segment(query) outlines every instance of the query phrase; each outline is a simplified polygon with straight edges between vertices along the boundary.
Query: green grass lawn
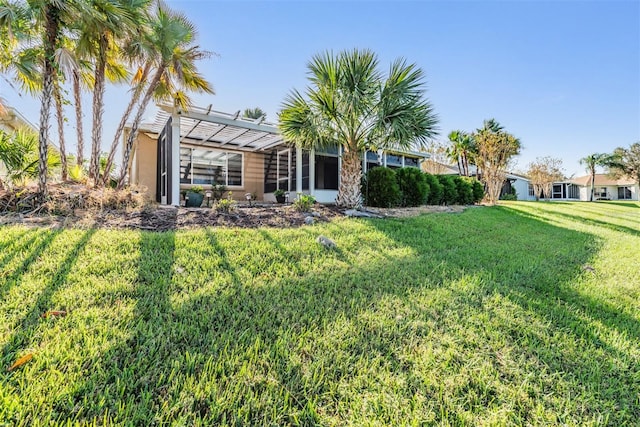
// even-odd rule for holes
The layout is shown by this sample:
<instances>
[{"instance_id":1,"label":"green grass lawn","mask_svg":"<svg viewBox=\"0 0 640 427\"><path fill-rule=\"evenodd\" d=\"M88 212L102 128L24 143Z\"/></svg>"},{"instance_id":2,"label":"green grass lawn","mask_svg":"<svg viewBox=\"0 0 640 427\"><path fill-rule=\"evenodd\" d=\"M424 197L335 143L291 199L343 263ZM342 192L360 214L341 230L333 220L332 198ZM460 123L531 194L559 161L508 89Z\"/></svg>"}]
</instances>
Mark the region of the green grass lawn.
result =
<instances>
[{"instance_id":1,"label":"green grass lawn","mask_svg":"<svg viewBox=\"0 0 640 427\"><path fill-rule=\"evenodd\" d=\"M379 220L348 219L296 229L211 229L161 233L101 230L43 230L0 226L0 425L319 425L637 425L640 413L640 203L539 203L513 202L496 207L469 209L461 214L432 214L414 218ZM320 233L335 240L339 250L327 251L314 241ZM21 356L33 354L33 360L8 373L7 368ZM67 317L40 317L49 310L68 310Z\"/></svg>"}]
</instances>

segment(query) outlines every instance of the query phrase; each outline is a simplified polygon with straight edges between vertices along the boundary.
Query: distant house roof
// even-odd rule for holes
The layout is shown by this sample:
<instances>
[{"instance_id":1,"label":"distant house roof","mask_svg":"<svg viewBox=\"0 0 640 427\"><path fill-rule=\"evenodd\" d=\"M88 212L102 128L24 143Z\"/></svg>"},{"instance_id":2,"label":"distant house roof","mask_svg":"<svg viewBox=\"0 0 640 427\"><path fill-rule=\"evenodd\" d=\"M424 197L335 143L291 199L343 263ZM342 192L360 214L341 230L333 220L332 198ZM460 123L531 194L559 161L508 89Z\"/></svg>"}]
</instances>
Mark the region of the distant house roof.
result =
<instances>
[{"instance_id":1,"label":"distant house roof","mask_svg":"<svg viewBox=\"0 0 640 427\"><path fill-rule=\"evenodd\" d=\"M21 128L29 128L33 130L37 130L37 128L17 110L7 104L5 100L0 100L3 106L3 111L0 111L0 128L8 131L12 131Z\"/></svg>"},{"instance_id":2,"label":"distant house roof","mask_svg":"<svg viewBox=\"0 0 640 427\"><path fill-rule=\"evenodd\" d=\"M635 183L632 179L615 179L610 177L605 174L596 174L595 179L594 186L619 186L634 185ZM585 175L587 176L578 177L571 180L572 183L582 186L591 186L591 175Z\"/></svg>"}]
</instances>

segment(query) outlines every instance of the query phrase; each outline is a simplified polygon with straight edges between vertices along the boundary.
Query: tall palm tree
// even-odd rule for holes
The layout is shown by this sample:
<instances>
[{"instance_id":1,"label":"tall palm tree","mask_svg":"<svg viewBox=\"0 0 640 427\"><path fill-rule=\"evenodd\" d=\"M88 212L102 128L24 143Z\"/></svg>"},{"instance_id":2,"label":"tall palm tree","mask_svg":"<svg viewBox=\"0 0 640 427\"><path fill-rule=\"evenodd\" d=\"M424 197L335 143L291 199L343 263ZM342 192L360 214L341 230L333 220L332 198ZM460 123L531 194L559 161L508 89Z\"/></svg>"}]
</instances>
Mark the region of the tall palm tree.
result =
<instances>
[{"instance_id":1,"label":"tall palm tree","mask_svg":"<svg viewBox=\"0 0 640 427\"><path fill-rule=\"evenodd\" d=\"M336 203L345 207L359 207L361 203L361 165L360 154L366 149L411 148L414 144L421 145L436 134L437 117L431 105L424 97L423 71L414 64L407 64L403 58L393 62L386 77L378 71L378 58L372 51L355 49L350 51L344 51L335 56L329 52L314 56L308 65L310 85L306 92L306 98L295 89L285 99L279 119L279 127L285 139L302 148L317 148L331 146L340 146L342 150L342 165L340 173L340 183Z\"/></svg>"},{"instance_id":2,"label":"tall palm tree","mask_svg":"<svg viewBox=\"0 0 640 427\"><path fill-rule=\"evenodd\" d=\"M591 184L590 201L594 201L594 194L595 190L594 188L595 182L596 168L599 166L606 167L612 164L615 160L613 156L609 154L603 153L594 153L580 159L580 164L584 165L587 171L591 177Z\"/></svg>"},{"instance_id":3,"label":"tall palm tree","mask_svg":"<svg viewBox=\"0 0 640 427\"><path fill-rule=\"evenodd\" d=\"M53 96L53 86L57 67L55 55L60 42L61 35L67 24L73 20L80 5L79 0L32 0L12 3L4 2L0 6L0 27L6 26L17 33L25 33L25 27L31 31L39 31L38 36L42 41L42 47L44 55L42 67L42 84L39 141L38 188L40 201L44 202L47 196L48 150L48 137L51 101Z\"/></svg>"},{"instance_id":4,"label":"tall palm tree","mask_svg":"<svg viewBox=\"0 0 640 427\"><path fill-rule=\"evenodd\" d=\"M196 61L210 57L211 53L200 49L199 46L193 44L196 34L195 26L183 14L173 11L159 1L154 15L149 22L150 29L146 41L150 54L148 59L154 71L148 75L152 77L146 82L145 90L132 124L123 152L123 162L117 187L121 188L126 184L127 173L131 152L144 113L149 102L153 97L157 100L172 100L176 106L186 107L190 102L187 91L213 93L212 86L197 72Z\"/></svg>"},{"instance_id":5,"label":"tall palm tree","mask_svg":"<svg viewBox=\"0 0 640 427\"><path fill-rule=\"evenodd\" d=\"M457 165L458 169L460 175L463 175L462 154L462 148L461 144L462 136L465 132L458 130L454 130L449 133L448 138L451 144L447 149L446 154L450 161L455 161Z\"/></svg>"},{"instance_id":6,"label":"tall palm tree","mask_svg":"<svg viewBox=\"0 0 640 427\"><path fill-rule=\"evenodd\" d=\"M89 171L89 176L96 184L99 177L99 161L102 139L102 132L104 105L103 99L104 95L107 69L109 57L113 57L119 41L127 34L135 31L139 23L136 19L135 12L137 7L147 7L149 0L133 0L129 1L115 0L85 0L88 4L90 11L82 20L82 26L80 38L78 42L80 50L95 59L93 96L92 105L92 115L93 119L91 153Z\"/></svg>"}]
</instances>

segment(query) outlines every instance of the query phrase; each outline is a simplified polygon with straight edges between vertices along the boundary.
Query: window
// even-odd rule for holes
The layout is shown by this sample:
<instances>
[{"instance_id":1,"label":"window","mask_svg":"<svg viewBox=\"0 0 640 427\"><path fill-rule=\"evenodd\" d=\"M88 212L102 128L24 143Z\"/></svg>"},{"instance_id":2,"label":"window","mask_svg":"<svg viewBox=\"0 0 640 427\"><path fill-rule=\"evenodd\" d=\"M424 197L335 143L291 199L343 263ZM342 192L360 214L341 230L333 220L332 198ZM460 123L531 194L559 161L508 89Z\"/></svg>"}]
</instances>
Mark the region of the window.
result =
<instances>
[{"instance_id":1,"label":"window","mask_svg":"<svg viewBox=\"0 0 640 427\"><path fill-rule=\"evenodd\" d=\"M232 153L223 151L182 147L180 150L180 184L187 184L209 185L220 184L228 186L242 186L242 173L243 155L239 153Z\"/></svg>"},{"instance_id":2,"label":"window","mask_svg":"<svg viewBox=\"0 0 640 427\"><path fill-rule=\"evenodd\" d=\"M338 157L316 154L315 157L315 189L338 190L338 174L339 176L338 167Z\"/></svg>"},{"instance_id":3,"label":"window","mask_svg":"<svg viewBox=\"0 0 640 427\"><path fill-rule=\"evenodd\" d=\"M531 197L535 196L534 187L532 184L528 184L528 195Z\"/></svg>"},{"instance_id":4,"label":"window","mask_svg":"<svg viewBox=\"0 0 640 427\"><path fill-rule=\"evenodd\" d=\"M386 154L386 166L390 168L398 168L402 167L402 156L398 155L388 154Z\"/></svg>"},{"instance_id":5,"label":"window","mask_svg":"<svg viewBox=\"0 0 640 427\"><path fill-rule=\"evenodd\" d=\"M630 188L628 187L618 187L618 199L625 200L629 200L632 198L632 194Z\"/></svg>"},{"instance_id":6,"label":"window","mask_svg":"<svg viewBox=\"0 0 640 427\"><path fill-rule=\"evenodd\" d=\"M418 168L419 166L419 159L417 158L405 156L404 161L405 168L406 167L413 167Z\"/></svg>"}]
</instances>

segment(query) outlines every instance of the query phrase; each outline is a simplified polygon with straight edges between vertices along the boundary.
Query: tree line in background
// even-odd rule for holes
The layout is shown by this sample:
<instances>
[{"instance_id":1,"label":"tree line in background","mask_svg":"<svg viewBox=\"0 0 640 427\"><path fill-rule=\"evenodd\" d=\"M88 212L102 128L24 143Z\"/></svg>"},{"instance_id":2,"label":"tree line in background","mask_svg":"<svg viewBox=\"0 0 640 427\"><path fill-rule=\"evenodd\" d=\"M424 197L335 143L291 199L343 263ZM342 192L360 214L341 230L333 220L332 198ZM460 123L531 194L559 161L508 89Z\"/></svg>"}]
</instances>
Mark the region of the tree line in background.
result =
<instances>
[{"instance_id":1,"label":"tree line in background","mask_svg":"<svg viewBox=\"0 0 640 427\"><path fill-rule=\"evenodd\" d=\"M450 162L456 165L461 176L474 176L484 183L488 201L491 205L498 200L505 179L506 171L511 159L520 152L521 145L519 140L506 132L500 124L493 119L485 121L484 126L472 133L456 130L449 133L449 146L432 142L428 150L433 157L426 164L426 170L437 174L444 173L442 162ZM611 153L595 153L581 159L580 163L584 165L591 178L591 192L590 201L594 199L595 176L598 167L604 167L608 175L616 179L629 178L640 184L640 142L632 144L629 148L619 147ZM529 164L524 174L528 177L533 188L536 199L551 197L553 183L565 179L561 159L547 156L539 157Z\"/></svg>"},{"instance_id":2,"label":"tree line in background","mask_svg":"<svg viewBox=\"0 0 640 427\"><path fill-rule=\"evenodd\" d=\"M151 100L171 102L183 108L190 103L189 92L214 93L211 84L197 72L197 62L212 55L195 44L196 28L182 13L172 10L160 1L144 0L49 0L15 1L0 0L0 72L7 74L16 82L22 91L40 97L41 105L38 140L38 190L42 201L46 200L50 147L49 122L53 103L58 129L58 149L62 179L67 180L69 172L69 159L63 128L65 120L63 104L70 103L74 104L77 139L75 163L80 170L87 170L89 181L95 186L105 186L112 178L120 189L127 183L128 163L144 112ZM127 81L131 84L131 98L116 130L110 148L101 165L101 153L104 103L103 99L107 82L120 83ZM86 162L82 123L83 109L81 98L82 91L92 92L92 117L91 144L88 162ZM123 164L117 176L112 176L115 154L121 143L123 154ZM125 126L133 115L131 128L125 141L121 142ZM72 90L74 101L63 99L68 87ZM10 162L15 157L15 153L5 155ZM32 161L27 170L34 171Z\"/></svg>"}]
</instances>

